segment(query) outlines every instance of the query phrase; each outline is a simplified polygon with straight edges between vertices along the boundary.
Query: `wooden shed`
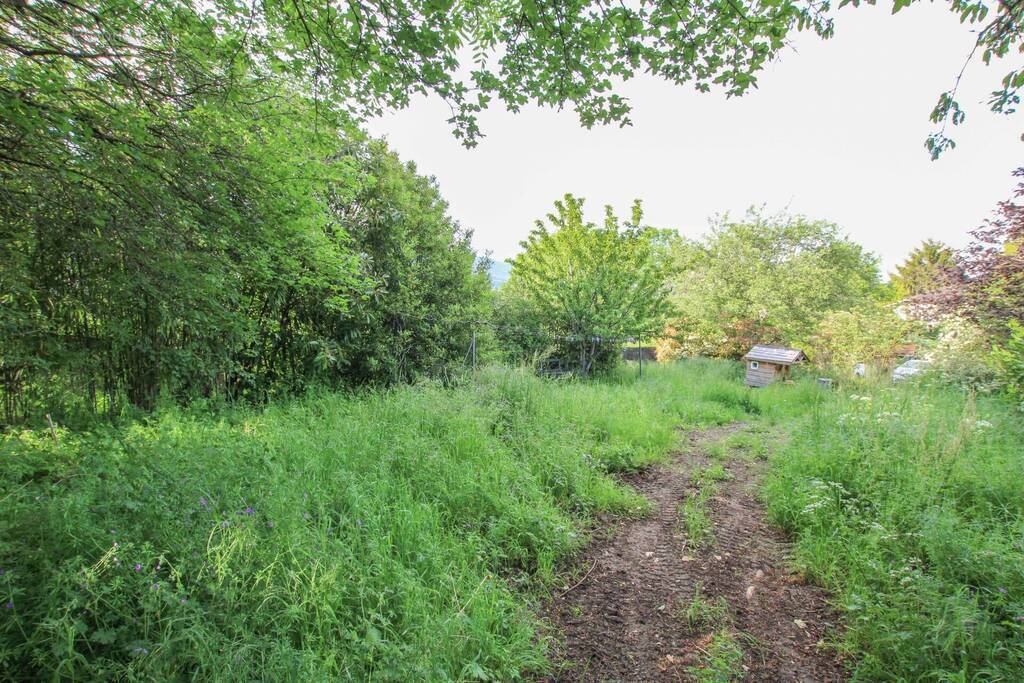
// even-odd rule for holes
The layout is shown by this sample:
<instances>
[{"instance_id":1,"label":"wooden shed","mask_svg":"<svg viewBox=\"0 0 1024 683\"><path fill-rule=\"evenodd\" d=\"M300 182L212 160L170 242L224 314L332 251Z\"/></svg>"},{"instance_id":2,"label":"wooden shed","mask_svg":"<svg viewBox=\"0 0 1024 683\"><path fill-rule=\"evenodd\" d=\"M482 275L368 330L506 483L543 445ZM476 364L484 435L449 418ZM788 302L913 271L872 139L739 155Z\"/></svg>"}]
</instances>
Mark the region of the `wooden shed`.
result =
<instances>
[{"instance_id":1,"label":"wooden shed","mask_svg":"<svg viewBox=\"0 0 1024 683\"><path fill-rule=\"evenodd\" d=\"M791 366L807 359L802 350L764 345L756 345L742 358L746 363L746 385L756 387L763 387L777 380L788 378Z\"/></svg>"}]
</instances>

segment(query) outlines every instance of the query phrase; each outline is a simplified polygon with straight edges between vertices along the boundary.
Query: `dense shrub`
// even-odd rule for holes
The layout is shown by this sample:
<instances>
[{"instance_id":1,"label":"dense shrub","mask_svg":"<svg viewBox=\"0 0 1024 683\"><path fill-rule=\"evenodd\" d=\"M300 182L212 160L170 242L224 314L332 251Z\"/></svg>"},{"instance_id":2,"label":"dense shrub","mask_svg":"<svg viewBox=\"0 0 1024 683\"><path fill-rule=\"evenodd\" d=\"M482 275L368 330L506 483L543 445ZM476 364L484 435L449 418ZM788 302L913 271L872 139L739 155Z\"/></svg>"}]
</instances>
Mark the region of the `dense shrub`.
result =
<instances>
[{"instance_id":1,"label":"dense shrub","mask_svg":"<svg viewBox=\"0 0 1024 683\"><path fill-rule=\"evenodd\" d=\"M916 326L911 322L902 320L894 311L891 306L871 303L848 311L836 311L830 313L818 323L807 352L817 365L848 374L858 362L883 367L893 364L898 348L909 339Z\"/></svg>"},{"instance_id":2,"label":"dense shrub","mask_svg":"<svg viewBox=\"0 0 1024 683\"><path fill-rule=\"evenodd\" d=\"M935 341L928 345L927 355L931 358L930 374L940 382L949 385L982 392L989 392L999 387L996 364L992 356L993 338L979 326L965 319L955 316L950 316L943 319L937 328Z\"/></svg>"},{"instance_id":3,"label":"dense shrub","mask_svg":"<svg viewBox=\"0 0 1024 683\"><path fill-rule=\"evenodd\" d=\"M1001 346L997 347L994 353L994 358L999 374L999 379L1009 396L1020 408L1024 410L1024 325L1015 321L1010 323L1010 335Z\"/></svg>"},{"instance_id":4,"label":"dense shrub","mask_svg":"<svg viewBox=\"0 0 1024 683\"><path fill-rule=\"evenodd\" d=\"M47 174L19 174L14 197L32 196L31 203L0 200L0 422L11 422L48 412L65 421L95 414L119 415L131 407L151 410L162 395L179 403L198 398L263 400L312 387L407 381L431 372L438 375L464 357L474 330L466 322L483 318L488 286L485 275L476 271L468 234L452 220L433 180L419 175L379 141L368 141L356 130L316 138L317 145L299 145L300 125L326 125L309 109L307 118L294 116L289 133L276 129L276 111L259 110L248 131L258 140L233 148L242 155L214 164L207 149L175 156L176 171L209 191L209 205L199 206L153 191L144 203L115 204L90 185L53 186ZM240 125L223 132L224 144L233 144Z\"/></svg>"}]
</instances>

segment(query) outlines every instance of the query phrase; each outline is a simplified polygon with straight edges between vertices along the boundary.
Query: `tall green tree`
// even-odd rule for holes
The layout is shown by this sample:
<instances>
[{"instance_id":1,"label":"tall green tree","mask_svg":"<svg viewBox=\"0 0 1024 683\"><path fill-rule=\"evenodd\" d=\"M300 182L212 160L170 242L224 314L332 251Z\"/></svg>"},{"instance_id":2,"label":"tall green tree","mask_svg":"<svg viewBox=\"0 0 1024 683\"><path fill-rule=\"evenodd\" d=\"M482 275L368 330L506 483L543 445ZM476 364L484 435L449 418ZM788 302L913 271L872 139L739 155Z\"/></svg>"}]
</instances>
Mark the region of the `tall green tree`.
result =
<instances>
[{"instance_id":1,"label":"tall green tree","mask_svg":"<svg viewBox=\"0 0 1024 683\"><path fill-rule=\"evenodd\" d=\"M890 277L890 282L893 286L895 295L900 299L934 291L946 285L950 277L954 277L958 271L954 253L949 247L939 241L927 240L913 250Z\"/></svg>"},{"instance_id":2,"label":"tall green tree","mask_svg":"<svg viewBox=\"0 0 1024 683\"><path fill-rule=\"evenodd\" d=\"M361 255L361 272L370 284L362 299L331 323L319 351L319 360L334 369L348 383L411 381L426 373L441 374L464 361L473 339L483 337L486 328L483 324L490 312L490 285L484 262L479 261L470 243L471 233L452 219L435 180L418 174L414 164L404 164L381 140L359 145L355 153L365 177L354 196L348 197L344 184L330 196L330 207L339 226L343 227L353 249Z\"/></svg>"},{"instance_id":3,"label":"tall green tree","mask_svg":"<svg viewBox=\"0 0 1024 683\"><path fill-rule=\"evenodd\" d=\"M649 336L662 328L668 311L665 284L665 232L642 225L643 215L640 200L633 204L630 220L622 223L610 206L605 206L605 218L601 227L584 219L583 199L566 194L544 221L538 220L528 239L521 243L523 251L511 261L511 275L501 292L518 315L505 323L512 327L528 324L538 330L540 338L553 346L585 376L597 365L616 362L620 345L626 338Z\"/></svg>"},{"instance_id":4,"label":"tall green tree","mask_svg":"<svg viewBox=\"0 0 1024 683\"><path fill-rule=\"evenodd\" d=\"M686 353L739 357L755 343L805 344L821 320L832 311L847 309L870 300L879 282L878 259L844 236L835 224L800 216L768 215L752 209L740 222L721 217L702 241L683 241L676 247L676 275L671 279L672 299L680 317L673 324L676 338Z\"/></svg>"}]
</instances>

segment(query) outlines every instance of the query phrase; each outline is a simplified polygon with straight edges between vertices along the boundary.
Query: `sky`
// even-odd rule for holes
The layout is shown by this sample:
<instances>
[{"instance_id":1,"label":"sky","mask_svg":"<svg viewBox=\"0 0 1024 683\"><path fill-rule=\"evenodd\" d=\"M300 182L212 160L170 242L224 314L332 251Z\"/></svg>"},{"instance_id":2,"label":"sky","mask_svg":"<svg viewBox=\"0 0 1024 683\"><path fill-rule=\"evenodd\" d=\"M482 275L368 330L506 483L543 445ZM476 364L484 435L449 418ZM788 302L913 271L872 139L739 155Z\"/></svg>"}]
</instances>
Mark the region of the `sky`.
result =
<instances>
[{"instance_id":1,"label":"sky","mask_svg":"<svg viewBox=\"0 0 1024 683\"><path fill-rule=\"evenodd\" d=\"M759 77L759 89L732 100L641 75L622 86L633 107L632 126L583 129L571 107L562 111L532 107L514 115L496 106L479 117L485 137L475 149L465 149L450 133L445 104L423 97L407 108L369 121L369 132L386 138L403 159L414 161L421 173L435 176L454 218L474 231L473 246L501 260L515 254L533 226L566 191L586 198L589 217L599 223L606 203L627 217L633 198L643 199L646 224L675 229L689 238L702 236L711 217L726 212L738 217L753 205L835 221L852 238L881 257L883 272L889 272L921 241L931 237L959 247L1015 185L1011 172L1023 164L1022 117L991 114L984 101L1014 63L972 64L965 74L958 99L967 112L967 122L953 131L958 147L932 162L923 144L933 127L928 117L940 93L951 87L975 39L944 4L917 4L892 16L886 7L845 8L836 15L836 35L827 41L801 33Z\"/></svg>"}]
</instances>

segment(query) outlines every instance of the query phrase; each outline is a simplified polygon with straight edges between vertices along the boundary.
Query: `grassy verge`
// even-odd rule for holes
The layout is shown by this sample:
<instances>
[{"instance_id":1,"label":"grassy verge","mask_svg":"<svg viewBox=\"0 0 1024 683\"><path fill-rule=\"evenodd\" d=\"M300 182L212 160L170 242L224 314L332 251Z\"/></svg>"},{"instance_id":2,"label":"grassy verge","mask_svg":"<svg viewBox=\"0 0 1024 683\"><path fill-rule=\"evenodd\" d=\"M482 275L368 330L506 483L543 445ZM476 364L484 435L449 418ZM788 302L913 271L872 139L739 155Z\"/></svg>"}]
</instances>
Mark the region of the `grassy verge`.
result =
<instances>
[{"instance_id":1,"label":"grassy verge","mask_svg":"<svg viewBox=\"0 0 1024 683\"><path fill-rule=\"evenodd\" d=\"M845 645L857 656L857 680L1021 680L1024 662L1024 419L997 398L974 398L954 389L916 384L900 386L863 386L802 404L809 414L793 425L788 442L771 459L771 473L764 489L771 517L797 537L797 560L810 577L831 589L846 616ZM784 410L796 413L801 403L792 400Z\"/></svg>"},{"instance_id":2,"label":"grassy verge","mask_svg":"<svg viewBox=\"0 0 1024 683\"><path fill-rule=\"evenodd\" d=\"M46 430L7 433L0 448L0 678L293 680L302 677L401 680L504 679L545 668L545 646L523 590L550 581L559 562L582 544L589 519L596 513L636 514L645 503L607 473L641 467L658 460L676 443L675 427L717 424L743 418L757 409L729 363L688 363L647 369L639 382L628 368L602 382L547 382L517 371L490 368L456 389L427 384L353 396L321 395L275 405L260 413L238 409L215 417L195 411L163 413L131 426L61 434L58 446Z\"/></svg>"}]
</instances>

